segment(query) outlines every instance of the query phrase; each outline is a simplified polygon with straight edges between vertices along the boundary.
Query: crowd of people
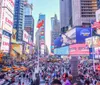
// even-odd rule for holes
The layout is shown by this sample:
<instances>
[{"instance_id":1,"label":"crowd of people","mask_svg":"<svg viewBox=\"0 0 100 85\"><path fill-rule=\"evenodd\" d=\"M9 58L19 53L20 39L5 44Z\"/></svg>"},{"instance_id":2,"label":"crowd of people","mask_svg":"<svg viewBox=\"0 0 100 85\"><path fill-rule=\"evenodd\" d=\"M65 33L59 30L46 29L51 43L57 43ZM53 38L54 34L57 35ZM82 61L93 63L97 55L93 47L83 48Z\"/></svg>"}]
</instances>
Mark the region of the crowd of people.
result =
<instances>
[{"instance_id":1,"label":"crowd of people","mask_svg":"<svg viewBox=\"0 0 100 85\"><path fill-rule=\"evenodd\" d=\"M5 79L5 82L2 84L0 85L6 85L5 83L9 82L8 83L7 85L13 85L16 81L18 84L19 85L25 85L27 84L23 84L26 82L22 82L22 78L25 81L29 82L29 85L41 85L40 81L43 80L45 81L45 85L100 85L100 70L95 70L94 72L93 68L93 64L87 61L87 63L85 60L85 63L83 62L78 63L78 75L75 80L73 74L72 76L71 67L71 62L69 61L70 62L66 62L62 60L58 62L40 62L40 72L39 74L35 74L36 79L33 78L33 74L35 73L35 67L32 67L27 70L28 71L22 72L17 72L17 74L13 73L14 72L10 73L4 73L4 75L0 76L0 79ZM14 74L12 78L11 79L7 78L11 73L11 75ZM99 63L95 63L98 65L99 65Z\"/></svg>"},{"instance_id":2,"label":"crowd of people","mask_svg":"<svg viewBox=\"0 0 100 85\"><path fill-rule=\"evenodd\" d=\"M71 67L70 63L64 63L63 61L61 62L54 62L56 63L48 62L48 63L46 62L41 64L40 66L41 68L40 73L40 77L45 80L46 84L47 85L100 85L100 71L97 71L97 69L94 73L93 68L93 67L92 63L88 63L88 62L84 64L85 63L79 63L78 66L78 75L76 80L72 78L74 77L72 76L71 71Z\"/></svg>"}]
</instances>

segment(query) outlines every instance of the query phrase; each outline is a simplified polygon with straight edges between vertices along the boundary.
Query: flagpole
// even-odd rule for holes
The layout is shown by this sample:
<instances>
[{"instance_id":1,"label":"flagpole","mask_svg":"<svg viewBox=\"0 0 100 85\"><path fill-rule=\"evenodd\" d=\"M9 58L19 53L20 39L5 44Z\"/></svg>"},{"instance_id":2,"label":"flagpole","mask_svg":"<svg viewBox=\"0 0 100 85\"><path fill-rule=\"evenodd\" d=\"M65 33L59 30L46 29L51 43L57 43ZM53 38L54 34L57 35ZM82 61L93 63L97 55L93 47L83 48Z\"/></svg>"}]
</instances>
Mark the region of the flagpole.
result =
<instances>
[{"instance_id":1,"label":"flagpole","mask_svg":"<svg viewBox=\"0 0 100 85\"><path fill-rule=\"evenodd\" d=\"M93 39L94 41L93 37L93 33L92 32L93 32L93 28L91 28L91 33L92 41L92 49L93 61L93 69L95 73L95 55L94 46Z\"/></svg>"},{"instance_id":2,"label":"flagpole","mask_svg":"<svg viewBox=\"0 0 100 85\"><path fill-rule=\"evenodd\" d=\"M38 64L37 69L39 74L39 55L40 57L39 52L39 47L40 45L38 41ZM39 40L39 36L40 36L38 32L38 38ZM40 30L39 29L39 31L40 31Z\"/></svg>"}]
</instances>

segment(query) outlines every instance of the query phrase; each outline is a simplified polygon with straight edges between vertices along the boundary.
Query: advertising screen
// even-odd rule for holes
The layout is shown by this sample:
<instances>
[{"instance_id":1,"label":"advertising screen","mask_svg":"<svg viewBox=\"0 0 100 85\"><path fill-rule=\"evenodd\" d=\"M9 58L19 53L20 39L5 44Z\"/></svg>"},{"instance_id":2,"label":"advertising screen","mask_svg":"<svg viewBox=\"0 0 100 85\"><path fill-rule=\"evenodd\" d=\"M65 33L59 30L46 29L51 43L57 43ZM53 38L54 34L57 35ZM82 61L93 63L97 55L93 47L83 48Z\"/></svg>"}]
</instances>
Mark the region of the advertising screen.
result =
<instances>
[{"instance_id":1,"label":"advertising screen","mask_svg":"<svg viewBox=\"0 0 100 85\"><path fill-rule=\"evenodd\" d=\"M96 11L96 21L99 22L100 20L100 9Z\"/></svg>"},{"instance_id":2,"label":"advertising screen","mask_svg":"<svg viewBox=\"0 0 100 85\"><path fill-rule=\"evenodd\" d=\"M89 49L87 45L85 44L72 44L74 45L70 45L70 55L89 55Z\"/></svg>"},{"instance_id":3,"label":"advertising screen","mask_svg":"<svg viewBox=\"0 0 100 85\"><path fill-rule=\"evenodd\" d=\"M2 18L1 20L3 21L1 21L3 30L7 31L7 32L12 34L13 22L13 16L11 12L8 12L10 11L6 8L2 8L2 16L1 14Z\"/></svg>"},{"instance_id":4,"label":"advertising screen","mask_svg":"<svg viewBox=\"0 0 100 85\"><path fill-rule=\"evenodd\" d=\"M2 40L1 45L1 49L3 52L8 53L9 52L9 48L10 44L9 45L10 39L8 36L4 35L2 35Z\"/></svg>"},{"instance_id":5,"label":"advertising screen","mask_svg":"<svg viewBox=\"0 0 100 85\"><path fill-rule=\"evenodd\" d=\"M96 47L95 50L95 59L100 59L100 47Z\"/></svg>"},{"instance_id":6,"label":"advertising screen","mask_svg":"<svg viewBox=\"0 0 100 85\"><path fill-rule=\"evenodd\" d=\"M69 46L64 46L66 47L62 47L54 49L54 54L59 55L68 55L69 53Z\"/></svg>"},{"instance_id":7,"label":"advertising screen","mask_svg":"<svg viewBox=\"0 0 100 85\"><path fill-rule=\"evenodd\" d=\"M92 36L94 37L86 38L85 42L86 40L86 43L89 47L90 49L93 45L93 47L100 47L100 37L98 36Z\"/></svg>"},{"instance_id":8,"label":"advertising screen","mask_svg":"<svg viewBox=\"0 0 100 85\"><path fill-rule=\"evenodd\" d=\"M14 0L3 0L2 6L5 7L10 10L11 13L14 13Z\"/></svg>"},{"instance_id":9,"label":"advertising screen","mask_svg":"<svg viewBox=\"0 0 100 85\"><path fill-rule=\"evenodd\" d=\"M86 38L90 37L91 35L91 28L82 28L78 27L77 29L76 27L76 43L84 43Z\"/></svg>"},{"instance_id":10,"label":"advertising screen","mask_svg":"<svg viewBox=\"0 0 100 85\"><path fill-rule=\"evenodd\" d=\"M23 41L28 42L29 38L28 40L29 37L29 34L24 30L23 33Z\"/></svg>"}]
</instances>

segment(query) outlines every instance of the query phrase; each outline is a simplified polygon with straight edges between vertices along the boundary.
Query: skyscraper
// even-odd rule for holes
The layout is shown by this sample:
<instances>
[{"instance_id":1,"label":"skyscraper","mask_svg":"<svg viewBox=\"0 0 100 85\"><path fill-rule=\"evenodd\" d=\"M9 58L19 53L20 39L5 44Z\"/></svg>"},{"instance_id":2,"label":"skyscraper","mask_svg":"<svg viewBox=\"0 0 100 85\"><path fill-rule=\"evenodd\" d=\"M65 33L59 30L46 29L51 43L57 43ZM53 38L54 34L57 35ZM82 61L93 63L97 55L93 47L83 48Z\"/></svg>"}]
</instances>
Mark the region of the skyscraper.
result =
<instances>
[{"instance_id":1,"label":"skyscraper","mask_svg":"<svg viewBox=\"0 0 100 85\"><path fill-rule=\"evenodd\" d=\"M90 26L92 20L95 20L95 13L97 9L97 0L72 0L72 17L73 21L72 19L73 25L74 26L83 26L87 27Z\"/></svg>"},{"instance_id":2,"label":"skyscraper","mask_svg":"<svg viewBox=\"0 0 100 85\"><path fill-rule=\"evenodd\" d=\"M25 15L24 28L28 33L29 35L30 33L32 41L34 41L34 19L32 15Z\"/></svg>"},{"instance_id":3,"label":"skyscraper","mask_svg":"<svg viewBox=\"0 0 100 85\"><path fill-rule=\"evenodd\" d=\"M32 15L33 7L33 5L32 4L28 4L30 3L26 0L25 2L24 0L24 15L25 19L24 22L24 29L29 33L27 34L31 35L31 38L33 42L34 40L34 19Z\"/></svg>"},{"instance_id":4,"label":"skyscraper","mask_svg":"<svg viewBox=\"0 0 100 85\"><path fill-rule=\"evenodd\" d=\"M100 7L100 0L97 0L98 10Z\"/></svg>"},{"instance_id":5,"label":"skyscraper","mask_svg":"<svg viewBox=\"0 0 100 85\"><path fill-rule=\"evenodd\" d=\"M61 27L63 27L71 25L70 20L71 22L72 16L72 6L71 1L73 0L60 0L60 17Z\"/></svg>"},{"instance_id":6,"label":"skyscraper","mask_svg":"<svg viewBox=\"0 0 100 85\"><path fill-rule=\"evenodd\" d=\"M54 41L60 34L61 29L60 28L60 23L58 19L57 20L57 15L55 13L55 16L51 18L51 28L52 26L51 35L51 52L53 52L54 42Z\"/></svg>"},{"instance_id":7,"label":"skyscraper","mask_svg":"<svg viewBox=\"0 0 100 85\"><path fill-rule=\"evenodd\" d=\"M24 14L27 15L32 15L33 8L33 4L29 4L27 0L25 1L24 2Z\"/></svg>"},{"instance_id":8,"label":"skyscraper","mask_svg":"<svg viewBox=\"0 0 100 85\"><path fill-rule=\"evenodd\" d=\"M45 50L45 45L46 47L45 42L45 15L43 14L39 14L39 16L38 23L43 21L43 26L40 27L36 33L36 44L37 48L40 48L39 51L41 54L42 55L44 56Z\"/></svg>"},{"instance_id":9,"label":"skyscraper","mask_svg":"<svg viewBox=\"0 0 100 85\"><path fill-rule=\"evenodd\" d=\"M17 31L17 41L22 41L23 37L23 33L24 25L24 0L15 0L15 4L14 17L14 27L13 25L14 29L18 30Z\"/></svg>"}]
</instances>

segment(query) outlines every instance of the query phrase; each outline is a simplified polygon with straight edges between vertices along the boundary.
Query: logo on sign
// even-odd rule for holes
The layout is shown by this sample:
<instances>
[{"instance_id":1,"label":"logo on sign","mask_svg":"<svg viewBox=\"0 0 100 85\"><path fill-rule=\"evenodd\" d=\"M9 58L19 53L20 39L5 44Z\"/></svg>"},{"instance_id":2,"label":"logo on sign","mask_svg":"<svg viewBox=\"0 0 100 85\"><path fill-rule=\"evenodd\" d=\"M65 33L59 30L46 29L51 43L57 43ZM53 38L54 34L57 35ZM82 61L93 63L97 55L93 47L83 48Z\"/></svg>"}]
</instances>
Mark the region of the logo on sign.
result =
<instances>
[{"instance_id":1,"label":"logo on sign","mask_svg":"<svg viewBox=\"0 0 100 85\"><path fill-rule=\"evenodd\" d=\"M14 5L14 4L13 0L8 0L12 5L13 7Z\"/></svg>"},{"instance_id":2,"label":"logo on sign","mask_svg":"<svg viewBox=\"0 0 100 85\"><path fill-rule=\"evenodd\" d=\"M10 21L6 16L6 22L10 24L9 25L13 26L11 25L13 25L12 21Z\"/></svg>"},{"instance_id":3,"label":"logo on sign","mask_svg":"<svg viewBox=\"0 0 100 85\"><path fill-rule=\"evenodd\" d=\"M9 43L7 42L3 42L4 47L5 46L9 46Z\"/></svg>"},{"instance_id":4,"label":"logo on sign","mask_svg":"<svg viewBox=\"0 0 100 85\"><path fill-rule=\"evenodd\" d=\"M88 37L90 35L90 31L86 29L83 29L80 33L80 35Z\"/></svg>"}]
</instances>

